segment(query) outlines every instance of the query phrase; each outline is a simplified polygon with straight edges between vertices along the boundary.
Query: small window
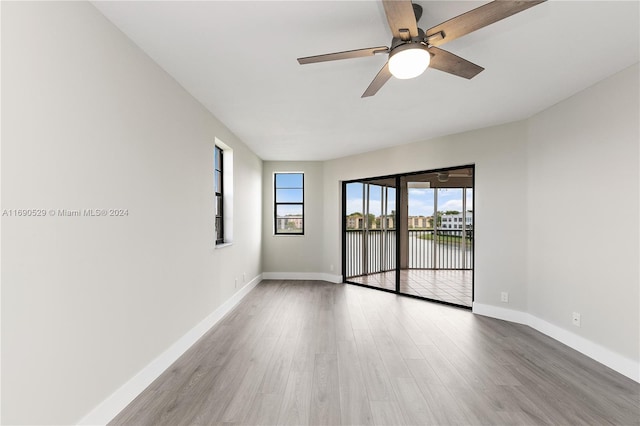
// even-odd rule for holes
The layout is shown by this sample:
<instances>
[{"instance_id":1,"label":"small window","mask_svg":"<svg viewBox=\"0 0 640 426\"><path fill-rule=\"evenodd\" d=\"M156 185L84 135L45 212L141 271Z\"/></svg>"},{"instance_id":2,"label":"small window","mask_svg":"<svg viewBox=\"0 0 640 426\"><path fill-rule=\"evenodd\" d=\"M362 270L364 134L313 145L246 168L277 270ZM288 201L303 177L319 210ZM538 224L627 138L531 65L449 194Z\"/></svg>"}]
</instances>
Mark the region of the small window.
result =
<instances>
[{"instance_id":1,"label":"small window","mask_svg":"<svg viewBox=\"0 0 640 426\"><path fill-rule=\"evenodd\" d=\"M304 173L290 173L275 173L274 178L274 215L275 221L274 228L277 235L289 234L296 235L304 235Z\"/></svg>"},{"instance_id":2,"label":"small window","mask_svg":"<svg viewBox=\"0 0 640 426\"><path fill-rule=\"evenodd\" d=\"M214 205L215 213L215 244L222 244L225 242L224 227L224 187L223 176L224 172L223 167L223 150L219 146L215 146L214 153L214 183L215 207Z\"/></svg>"}]
</instances>

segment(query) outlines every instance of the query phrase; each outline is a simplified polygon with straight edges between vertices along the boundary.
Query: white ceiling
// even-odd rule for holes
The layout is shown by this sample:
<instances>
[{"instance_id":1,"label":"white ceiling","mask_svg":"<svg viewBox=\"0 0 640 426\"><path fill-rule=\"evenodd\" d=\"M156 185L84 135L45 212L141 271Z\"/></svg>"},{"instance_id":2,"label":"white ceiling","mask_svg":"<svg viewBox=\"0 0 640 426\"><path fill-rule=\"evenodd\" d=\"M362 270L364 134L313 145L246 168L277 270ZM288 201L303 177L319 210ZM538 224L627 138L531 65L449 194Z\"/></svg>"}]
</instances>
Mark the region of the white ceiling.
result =
<instances>
[{"instance_id":1,"label":"white ceiling","mask_svg":"<svg viewBox=\"0 0 640 426\"><path fill-rule=\"evenodd\" d=\"M440 47L486 68L471 81L430 69L414 80L390 80L374 97L361 99L361 95L384 63L387 55L299 66L295 58L360 48L390 45L391 35L380 1L175 1L93 2L96 7L264 160L325 160L526 118L639 61L639 1L556 1L551 0ZM417 0L425 10L418 26L424 30L487 2Z\"/></svg>"}]
</instances>

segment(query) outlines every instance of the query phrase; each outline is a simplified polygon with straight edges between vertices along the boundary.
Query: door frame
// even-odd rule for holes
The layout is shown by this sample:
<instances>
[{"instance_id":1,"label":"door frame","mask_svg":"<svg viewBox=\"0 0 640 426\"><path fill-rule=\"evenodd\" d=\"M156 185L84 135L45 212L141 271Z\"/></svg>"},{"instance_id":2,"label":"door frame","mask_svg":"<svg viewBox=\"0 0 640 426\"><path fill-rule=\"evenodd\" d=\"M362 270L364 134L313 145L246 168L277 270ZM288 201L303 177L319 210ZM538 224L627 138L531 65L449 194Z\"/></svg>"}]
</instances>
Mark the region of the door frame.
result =
<instances>
[{"instance_id":1,"label":"door frame","mask_svg":"<svg viewBox=\"0 0 640 426\"><path fill-rule=\"evenodd\" d=\"M475 299L475 276L476 254L475 250L476 232L475 222L476 220L476 184L475 180L476 174L476 167L474 163L470 164L417 171L401 173L341 181L341 202L342 200L341 213L342 217L341 224L341 235L342 246L341 253L341 266L343 283L354 285L418 299L456 307L471 310L472 307L441 300L433 299L421 296L400 292L401 267L400 266L400 251L402 238L399 231L400 201L401 192L400 190L401 178L421 174L447 172L463 168L472 168L472 193L473 215L471 223L473 232L473 237L471 241L471 250L473 254L473 260L471 270L471 284L472 288L471 295L472 306ZM395 290L349 281L346 275L347 271L346 253L347 243L347 216L346 212L347 204L347 199L346 188L348 184L355 183L368 183L380 180L387 180L389 179L395 179L396 186L395 197L396 206L394 220L396 228L395 250Z\"/></svg>"}]
</instances>

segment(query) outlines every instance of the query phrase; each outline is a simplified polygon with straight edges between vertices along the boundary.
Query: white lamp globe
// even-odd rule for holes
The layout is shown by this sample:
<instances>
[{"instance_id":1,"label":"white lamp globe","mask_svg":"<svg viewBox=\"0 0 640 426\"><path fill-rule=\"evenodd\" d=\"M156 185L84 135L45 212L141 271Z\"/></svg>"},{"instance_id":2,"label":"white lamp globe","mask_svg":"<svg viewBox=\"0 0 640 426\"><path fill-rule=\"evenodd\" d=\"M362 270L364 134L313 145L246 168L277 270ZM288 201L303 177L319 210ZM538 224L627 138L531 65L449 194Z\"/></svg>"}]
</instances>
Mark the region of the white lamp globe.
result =
<instances>
[{"instance_id":1,"label":"white lamp globe","mask_svg":"<svg viewBox=\"0 0 640 426\"><path fill-rule=\"evenodd\" d=\"M425 45L414 43L412 44L406 44L399 46L392 51L389 58L389 70L392 75L399 79L408 79L416 77L422 74L430 64L430 55Z\"/></svg>"}]
</instances>

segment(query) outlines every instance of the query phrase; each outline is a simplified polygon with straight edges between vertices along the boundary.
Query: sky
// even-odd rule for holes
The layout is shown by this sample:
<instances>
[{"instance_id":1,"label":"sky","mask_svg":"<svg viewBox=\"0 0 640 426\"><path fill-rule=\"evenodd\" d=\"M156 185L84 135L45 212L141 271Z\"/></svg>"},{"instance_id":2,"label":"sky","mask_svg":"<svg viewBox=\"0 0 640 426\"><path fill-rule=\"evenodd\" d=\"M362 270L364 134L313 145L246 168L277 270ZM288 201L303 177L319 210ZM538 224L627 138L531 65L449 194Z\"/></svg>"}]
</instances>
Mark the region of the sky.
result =
<instances>
[{"instance_id":1,"label":"sky","mask_svg":"<svg viewBox=\"0 0 640 426\"><path fill-rule=\"evenodd\" d=\"M276 174L276 192L278 202L285 202L301 203L303 199L303 175L299 173ZM409 188L409 216L433 216L434 204L434 189L427 189ZM438 193L438 211L454 210L462 211L462 189L455 189L439 188ZM347 187L347 215L356 212L363 213L362 197L363 183L349 183ZM370 198L369 212L380 217L382 209L381 201L383 188L376 185L370 185ZM298 215L302 214L302 205L279 205L278 210L278 216L289 215L293 214ZM388 214L395 210L395 188L388 188L389 201L387 207ZM467 192L467 210L473 210L472 190L470 188Z\"/></svg>"},{"instance_id":2,"label":"sky","mask_svg":"<svg viewBox=\"0 0 640 426\"><path fill-rule=\"evenodd\" d=\"M301 203L304 201L303 188L303 173L279 173L275 175L275 181L276 201L279 203ZM289 205L286 204L277 206L277 217L292 215L296 215L301 216L303 212L302 204Z\"/></svg>"},{"instance_id":3,"label":"sky","mask_svg":"<svg viewBox=\"0 0 640 426\"><path fill-rule=\"evenodd\" d=\"M434 189L425 189L409 188L409 216L429 216L433 215L434 209ZM438 191L438 210L441 211L453 210L462 211L462 189L456 189L440 188ZM347 185L347 215L356 212L363 212L362 199L362 189L363 185L360 183L352 183ZM370 185L370 213L378 217L381 213L381 190L380 186ZM389 215L395 208L395 188L389 188L389 193L390 203L387 209ZM466 206L468 210L473 210L473 190L468 188Z\"/></svg>"}]
</instances>

